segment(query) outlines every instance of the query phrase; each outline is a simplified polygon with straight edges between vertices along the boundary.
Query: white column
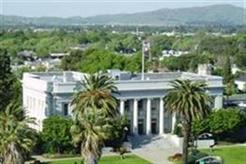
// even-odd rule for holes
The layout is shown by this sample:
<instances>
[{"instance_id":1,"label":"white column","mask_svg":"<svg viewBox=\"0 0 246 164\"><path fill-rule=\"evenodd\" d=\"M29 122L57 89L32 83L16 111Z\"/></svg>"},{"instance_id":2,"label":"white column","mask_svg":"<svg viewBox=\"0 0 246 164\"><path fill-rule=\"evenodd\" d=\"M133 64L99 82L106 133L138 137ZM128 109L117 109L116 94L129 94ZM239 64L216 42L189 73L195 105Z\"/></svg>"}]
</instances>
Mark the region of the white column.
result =
<instances>
[{"instance_id":1,"label":"white column","mask_svg":"<svg viewBox=\"0 0 246 164\"><path fill-rule=\"evenodd\" d=\"M176 113L173 113L172 116L172 131L173 133L175 128L176 122Z\"/></svg>"},{"instance_id":2,"label":"white column","mask_svg":"<svg viewBox=\"0 0 246 164\"><path fill-rule=\"evenodd\" d=\"M159 133L160 135L164 133L164 104L162 96L160 99L160 103L158 104L160 104L159 109Z\"/></svg>"},{"instance_id":3,"label":"white column","mask_svg":"<svg viewBox=\"0 0 246 164\"><path fill-rule=\"evenodd\" d=\"M120 114L123 115L124 115L125 101L126 100L120 100Z\"/></svg>"},{"instance_id":4,"label":"white column","mask_svg":"<svg viewBox=\"0 0 246 164\"><path fill-rule=\"evenodd\" d=\"M134 135L138 135L138 100L136 99L134 99L133 106L133 133Z\"/></svg>"},{"instance_id":5,"label":"white column","mask_svg":"<svg viewBox=\"0 0 246 164\"><path fill-rule=\"evenodd\" d=\"M223 96L221 95L219 95L215 97L214 106L215 109L218 109L223 108Z\"/></svg>"},{"instance_id":6,"label":"white column","mask_svg":"<svg viewBox=\"0 0 246 164\"><path fill-rule=\"evenodd\" d=\"M146 133L147 135L151 134L151 99L149 98L148 97L147 102L146 117Z\"/></svg>"}]
</instances>

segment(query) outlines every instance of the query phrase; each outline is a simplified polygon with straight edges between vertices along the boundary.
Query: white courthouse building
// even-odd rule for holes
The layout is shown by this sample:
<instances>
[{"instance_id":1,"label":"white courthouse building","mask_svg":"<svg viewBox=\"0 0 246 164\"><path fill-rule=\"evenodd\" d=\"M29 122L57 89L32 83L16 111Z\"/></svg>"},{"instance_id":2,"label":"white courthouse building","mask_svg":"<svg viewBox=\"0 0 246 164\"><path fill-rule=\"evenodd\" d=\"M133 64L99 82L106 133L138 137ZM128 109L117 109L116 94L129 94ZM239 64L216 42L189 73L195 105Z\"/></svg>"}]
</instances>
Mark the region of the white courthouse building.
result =
<instances>
[{"instance_id":1,"label":"white courthouse building","mask_svg":"<svg viewBox=\"0 0 246 164\"><path fill-rule=\"evenodd\" d=\"M176 119L176 115L170 115L164 108L163 98L171 88L170 81L177 79L189 79L195 81L201 80L206 82L208 86L206 92L214 98L214 108L221 108L223 105L223 89L222 78L217 76L194 74L196 73L180 72L154 73L144 73L144 80L141 80L141 74L134 74L117 70L108 70L108 75L115 79L115 83L119 91L119 94L115 95L119 100L119 110L122 115L126 115L128 117L130 126L131 133L136 135L149 134L159 134L170 133L174 127ZM66 71L68 72L54 72L32 73L25 73L23 77L23 104L29 115L36 118L38 124L36 129L41 130L42 126L42 121L46 118L52 115L62 115L66 116L71 114L71 109L70 105L73 98L74 93L82 89L81 82L87 74L83 73Z\"/></svg>"}]
</instances>

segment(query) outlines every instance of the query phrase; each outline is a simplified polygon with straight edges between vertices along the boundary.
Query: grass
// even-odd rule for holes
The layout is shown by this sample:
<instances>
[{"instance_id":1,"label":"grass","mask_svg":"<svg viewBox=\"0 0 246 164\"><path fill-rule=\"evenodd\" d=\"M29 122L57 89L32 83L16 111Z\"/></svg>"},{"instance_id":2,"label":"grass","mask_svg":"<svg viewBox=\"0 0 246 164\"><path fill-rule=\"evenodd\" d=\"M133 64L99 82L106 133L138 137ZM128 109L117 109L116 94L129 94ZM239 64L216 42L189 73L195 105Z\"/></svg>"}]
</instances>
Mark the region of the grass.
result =
<instances>
[{"instance_id":1,"label":"grass","mask_svg":"<svg viewBox=\"0 0 246 164\"><path fill-rule=\"evenodd\" d=\"M122 160L120 156L108 156L102 157L100 161L99 160L99 164L149 164L151 163L135 155L128 155L124 156L127 158L123 159ZM77 159L71 159L57 160L50 162L47 163L50 164L75 164L73 163L77 162L77 164L81 164L81 162L82 160L78 158L79 159L75 158Z\"/></svg>"},{"instance_id":2,"label":"grass","mask_svg":"<svg viewBox=\"0 0 246 164\"><path fill-rule=\"evenodd\" d=\"M235 146L231 147L216 148L215 147L213 152L212 152L208 149L199 150L206 153L210 155L214 155L222 157L224 161L224 164L245 164L246 162L246 146L240 146L234 147Z\"/></svg>"}]
</instances>

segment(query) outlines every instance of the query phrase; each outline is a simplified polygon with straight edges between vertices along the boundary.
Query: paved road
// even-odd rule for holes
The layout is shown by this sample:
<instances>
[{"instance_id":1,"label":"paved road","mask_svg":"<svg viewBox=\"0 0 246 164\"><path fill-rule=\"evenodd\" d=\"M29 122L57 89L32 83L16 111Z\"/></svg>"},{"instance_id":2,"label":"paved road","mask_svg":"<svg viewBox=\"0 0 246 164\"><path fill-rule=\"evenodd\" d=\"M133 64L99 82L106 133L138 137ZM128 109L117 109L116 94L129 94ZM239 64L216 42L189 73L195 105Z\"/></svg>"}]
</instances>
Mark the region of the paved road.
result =
<instances>
[{"instance_id":1,"label":"paved road","mask_svg":"<svg viewBox=\"0 0 246 164\"><path fill-rule=\"evenodd\" d=\"M170 140L161 136L154 136L150 137L144 136L140 136L132 138L131 138L133 149L133 153L149 161L154 164L167 164L171 163L166 159L171 155L172 155L176 153L180 153L181 151L181 149L173 144L172 144Z\"/></svg>"}]
</instances>

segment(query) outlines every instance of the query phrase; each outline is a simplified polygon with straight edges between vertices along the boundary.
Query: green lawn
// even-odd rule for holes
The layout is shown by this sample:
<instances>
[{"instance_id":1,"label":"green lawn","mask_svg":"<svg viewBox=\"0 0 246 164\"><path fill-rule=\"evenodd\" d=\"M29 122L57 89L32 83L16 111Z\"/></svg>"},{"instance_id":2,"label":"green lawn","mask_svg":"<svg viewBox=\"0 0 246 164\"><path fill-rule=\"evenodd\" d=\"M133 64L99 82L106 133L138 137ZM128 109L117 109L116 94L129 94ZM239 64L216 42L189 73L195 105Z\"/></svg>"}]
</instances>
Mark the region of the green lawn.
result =
<instances>
[{"instance_id":1,"label":"green lawn","mask_svg":"<svg viewBox=\"0 0 246 164\"><path fill-rule=\"evenodd\" d=\"M214 150L213 152L209 152L211 151L207 149L201 150L201 151L211 155L215 155L219 156L223 158L225 163L223 164L246 164L246 146L238 146L236 147L230 147L218 148L214 148Z\"/></svg>"},{"instance_id":2,"label":"green lawn","mask_svg":"<svg viewBox=\"0 0 246 164\"><path fill-rule=\"evenodd\" d=\"M112 156L102 157L99 163L100 164L149 164L151 163L145 160L140 158L140 157L133 155L127 155L125 159L122 160L120 157L121 156ZM71 160L67 160L63 159L65 160L54 161L47 163L50 164L75 164L73 163L77 162L77 164L81 164L81 161L83 160L75 159Z\"/></svg>"}]
</instances>

